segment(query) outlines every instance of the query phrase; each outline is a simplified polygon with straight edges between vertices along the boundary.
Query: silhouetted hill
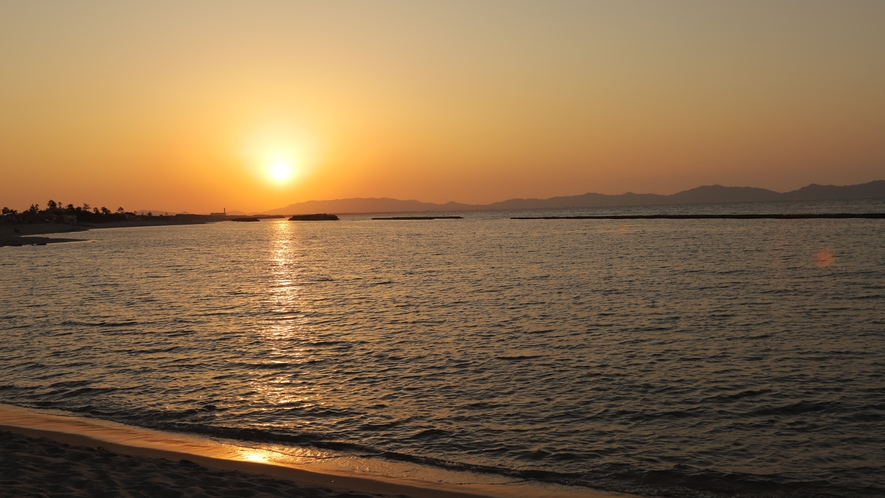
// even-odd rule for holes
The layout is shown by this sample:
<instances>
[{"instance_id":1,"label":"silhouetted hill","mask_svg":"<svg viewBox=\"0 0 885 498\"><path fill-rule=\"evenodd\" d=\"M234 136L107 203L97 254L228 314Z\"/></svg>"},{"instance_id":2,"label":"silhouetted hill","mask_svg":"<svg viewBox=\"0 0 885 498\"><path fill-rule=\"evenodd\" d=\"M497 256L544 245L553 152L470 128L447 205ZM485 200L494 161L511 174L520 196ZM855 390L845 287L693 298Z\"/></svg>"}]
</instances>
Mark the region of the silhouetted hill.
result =
<instances>
[{"instance_id":1,"label":"silhouetted hill","mask_svg":"<svg viewBox=\"0 0 885 498\"><path fill-rule=\"evenodd\" d=\"M848 199L857 199L878 198L885 197L885 180L880 180L857 185L845 186L822 185L812 184L794 191L783 194L786 200L825 200Z\"/></svg>"},{"instance_id":2,"label":"silhouetted hill","mask_svg":"<svg viewBox=\"0 0 885 498\"><path fill-rule=\"evenodd\" d=\"M667 196L665 204L699 204L745 202L764 202L781 200L782 194L766 189L750 187L728 187L717 185L711 186L702 186Z\"/></svg>"},{"instance_id":3,"label":"silhouetted hill","mask_svg":"<svg viewBox=\"0 0 885 498\"><path fill-rule=\"evenodd\" d=\"M266 211L267 214L284 214L288 215L297 214L322 213L370 213L448 211L473 210L474 206L452 202L445 204L426 203L415 200L402 200L387 198L351 198L347 199L316 201L309 201L293 204L283 208Z\"/></svg>"},{"instance_id":4,"label":"silhouetted hill","mask_svg":"<svg viewBox=\"0 0 885 498\"><path fill-rule=\"evenodd\" d=\"M400 200L388 198L356 198L335 200L302 202L265 212L269 214L301 214L323 212L343 214L348 213L440 212L487 210L515 210L659 205L699 204L801 200L824 200L885 198L885 179L864 184L847 186L820 185L812 184L794 191L782 193L760 188L748 187L729 187L717 185L698 187L670 195L628 193L617 195L590 193L573 196L564 196L545 199L514 199L483 205L474 205L451 202L444 204L428 203L415 200Z\"/></svg>"}]
</instances>

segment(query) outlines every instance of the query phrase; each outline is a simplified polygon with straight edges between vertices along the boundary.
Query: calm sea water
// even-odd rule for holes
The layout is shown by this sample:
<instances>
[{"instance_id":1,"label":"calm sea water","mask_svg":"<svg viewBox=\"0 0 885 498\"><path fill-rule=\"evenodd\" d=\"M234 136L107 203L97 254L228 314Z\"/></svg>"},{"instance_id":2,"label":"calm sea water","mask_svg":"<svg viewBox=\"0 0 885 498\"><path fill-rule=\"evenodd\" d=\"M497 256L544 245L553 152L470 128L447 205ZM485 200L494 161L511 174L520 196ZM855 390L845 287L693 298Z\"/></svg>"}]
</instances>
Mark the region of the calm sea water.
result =
<instances>
[{"instance_id":1,"label":"calm sea water","mask_svg":"<svg viewBox=\"0 0 885 498\"><path fill-rule=\"evenodd\" d=\"M885 492L885 220L510 220L509 216L551 212L464 213L464 220L372 221L365 217L346 217L338 222L264 222L100 230L76 234L92 242L0 249L0 403L60 410L142 426L283 445L320 447L366 456L616 490L671 496L883 496ZM558 212L562 214L661 212L885 211L885 201L870 202L753 204Z\"/></svg>"}]
</instances>

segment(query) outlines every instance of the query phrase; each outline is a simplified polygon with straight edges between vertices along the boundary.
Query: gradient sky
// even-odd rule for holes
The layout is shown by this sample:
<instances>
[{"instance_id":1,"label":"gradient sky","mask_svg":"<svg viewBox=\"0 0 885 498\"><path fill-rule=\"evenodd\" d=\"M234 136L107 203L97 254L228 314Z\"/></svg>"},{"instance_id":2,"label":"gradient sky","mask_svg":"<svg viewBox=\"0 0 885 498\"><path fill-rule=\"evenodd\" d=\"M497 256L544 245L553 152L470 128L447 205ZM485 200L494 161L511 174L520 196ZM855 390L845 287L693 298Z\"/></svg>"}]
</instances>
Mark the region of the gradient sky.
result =
<instances>
[{"instance_id":1,"label":"gradient sky","mask_svg":"<svg viewBox=\"0 0 885 498\"><path fill-rule=\"evenodd\" d=\"M885 178L885 1L537 1L381 1L349 2L243 1L57 2L1 0L0 9L0 204L19 209L51 198L67 203L172 211L265 210L304 200L383 196L437 202L486 203L510 198L634 191L666 194L705 184L765 187L783 192L812 183L852 184ZM271 179L267 170L276 164L295 171L285 183Z\"/></svg>"}]
</instances>

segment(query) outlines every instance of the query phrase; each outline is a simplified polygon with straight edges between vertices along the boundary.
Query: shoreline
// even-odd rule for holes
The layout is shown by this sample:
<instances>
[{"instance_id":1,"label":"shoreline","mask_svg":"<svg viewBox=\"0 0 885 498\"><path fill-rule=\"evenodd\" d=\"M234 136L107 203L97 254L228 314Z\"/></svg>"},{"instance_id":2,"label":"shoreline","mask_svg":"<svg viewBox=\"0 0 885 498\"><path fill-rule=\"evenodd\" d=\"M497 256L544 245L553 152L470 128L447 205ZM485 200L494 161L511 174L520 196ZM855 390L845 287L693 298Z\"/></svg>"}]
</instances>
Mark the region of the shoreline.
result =
<instances>
[{"instance_id":1,"label":"shoreline","mask_svg":"<svg viewBox=\"0 0 885 498\"><path fill-rule=\"evenodd\" d=\"M207 220L193 221L189 220L173 221L152 221L138 220L136 221L122 221L94 224L72 225L56 223L46 223L7 225L0 225L0 247L16 247L42 245L73 242L83 242L89 239L78 239L47 237L42 237L42 235L83 232L95 229L164 226L186 225L211 223L223 220Z\"/></svg>"},{"instance_id":2,"label":"shoreline","mask_svg":"<svg viewBox=\"0 0 885 498\"><path fill-rule=\"evenodd\" d=\"M170 476L196 482L210 474L224 473L212 479L225 479L230 487L256 486L267 480L283 481L283 494L324 497L351 496L355 493L376 496L444 498L503 498L544 497L627 498L636 496L590 489L541 488L520 483L497 484L434 482L406 477L395 477L342 470L332 470L308 463L322 460L323 456L309 455L300 462L274 453L184 434L174 434L77 416L60 415L0 404L0 454L11 454L5 433L13 433L31 440L17 439L18 454L15 459L32 470L45 457L32 449L38 447L51 454L76 453L77 457L63 457L59 463L69 473L107 472L109 468L119 469L121 465L129 465L138 470L141 479L149 478L159 482L168 482ZM85 455L96 455L98 468L88 470L79 459ZM119 470L117 483L133 476Z\"/></svg>"},{"instance_id":3,"label":"shoreline","mask_svg":"<svg viewBox=\"0 0 885 498\"><path fill-rule=\"evenodd\" d=\"M52 243L75 242L83 241L81 239L54 238L38 236L41 235L80 232L87 231L88 228L73 225L69 225L50 223L42 224L10 225L0 225L0 247L18 247L32 245L44 245Z\"/></svg>"}]
</instances>

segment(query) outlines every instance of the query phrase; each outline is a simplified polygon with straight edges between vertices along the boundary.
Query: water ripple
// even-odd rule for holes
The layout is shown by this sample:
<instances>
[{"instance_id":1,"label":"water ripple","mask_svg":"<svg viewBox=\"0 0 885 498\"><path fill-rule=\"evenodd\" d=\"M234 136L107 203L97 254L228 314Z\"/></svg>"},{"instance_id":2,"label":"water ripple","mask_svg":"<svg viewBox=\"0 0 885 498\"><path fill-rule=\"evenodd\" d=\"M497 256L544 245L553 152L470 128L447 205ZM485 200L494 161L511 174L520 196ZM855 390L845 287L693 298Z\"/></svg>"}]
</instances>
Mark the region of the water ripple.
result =
<instances>
[{"instance_id":1,"label":"water ripple","mask_svg":"<svg viewBox=\"0 0 885 498\"><path fill-rule=\"evenodd\" d=\"M0 400L13 404L65 410L132 424L271 444L308 445L382 458L632 492L673 496L880 496L885 492L884 433L885 409L885 225L877 220L604 220L557 220L529 225L490 212L448 224L380 224L349 217L334 226L273 222L91 231L96 243L18 248L0 253L0 302L8 303L0 321ZM818 267L813 256L823 246L837 256L831 267Z\"/></svg>"}]
</instances>

